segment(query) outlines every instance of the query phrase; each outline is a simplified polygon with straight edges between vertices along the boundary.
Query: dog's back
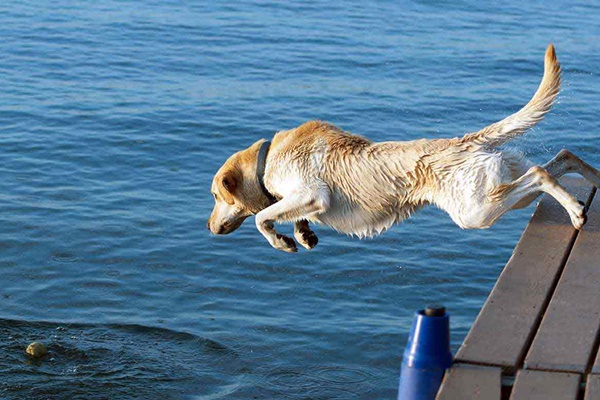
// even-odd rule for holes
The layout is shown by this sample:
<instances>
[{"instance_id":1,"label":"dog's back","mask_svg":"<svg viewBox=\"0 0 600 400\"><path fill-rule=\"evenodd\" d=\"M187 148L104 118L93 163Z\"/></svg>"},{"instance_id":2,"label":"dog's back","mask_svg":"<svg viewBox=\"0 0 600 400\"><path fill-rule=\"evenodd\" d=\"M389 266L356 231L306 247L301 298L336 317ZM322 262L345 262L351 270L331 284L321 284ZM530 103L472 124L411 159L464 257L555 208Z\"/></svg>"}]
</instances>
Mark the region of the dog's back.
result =
<instances>
[{"instance_id":1,"label":"dog's back","mask_svg":"<svg viewBox=\"0 0 600 400\"><path fill-rule=\"evenodd\" d=\"M406 142L394 142L374 143L360 136L347 133L332 125L321 121L310 121L295 129L278 133L273 139L265 183L278 196L283 197L300 187L309 187L323 182L331 192L331 202L329 211L313 219L328 225L339 231L363 237L377 234L409 216L417 208L429 202L427 193L433 193L435 180L424 159L427 155L448 147L458 140L422 140Z\"/></svg>"}]
</instances>

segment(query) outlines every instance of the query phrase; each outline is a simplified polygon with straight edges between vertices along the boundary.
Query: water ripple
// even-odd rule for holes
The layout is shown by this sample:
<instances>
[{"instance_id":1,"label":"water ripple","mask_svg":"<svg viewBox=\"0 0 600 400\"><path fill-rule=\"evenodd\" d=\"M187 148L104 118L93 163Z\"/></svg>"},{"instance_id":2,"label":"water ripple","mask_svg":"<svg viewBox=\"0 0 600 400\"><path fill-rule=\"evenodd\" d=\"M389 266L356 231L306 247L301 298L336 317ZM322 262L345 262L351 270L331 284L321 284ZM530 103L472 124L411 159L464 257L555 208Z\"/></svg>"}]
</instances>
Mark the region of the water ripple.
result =
<instances>
[{"instance_id":1,"label":"water ripple","mask_svg":"<svg viewBox=\"0 0 600 400\"><path fill-rule=\"evenodd\" d=\"M236 352L218 341L168 329L138 325L111 324L103 325L79 324L59 325L49 322L30 322L0 319L0 337L9 338L0 344L0 351L5 355L0 362L0 367L5 373L6 378L0 391L4 396L27 395L41 374L63 382L62 397L79 396L81 386L67 377L72 376L94 380L84 384L87 396L94 397L95 386L103 396L116 397L115 385L136 385L148 380L162 383L164 389L176 383L182 392L193 393L206 374L223 377L231 385L237 382L235 376L241 364ZM36 360L27 358L24 350L28 343L35 340L47 344L48 354L44 359ZM36 389L36 396L52 395L54 388Z\"/></svg>"},{"instance_id":2,"label":"water ripple","mask_svg":"<svg viewBox=\"0 0 600 400\"><path fill-rule=\"evenodd\" d=\"M51 256L51 260L61 263L72 263L78 261L78 257L73 254L69 252L53 252Z\"/></svg>"}]
</instances>

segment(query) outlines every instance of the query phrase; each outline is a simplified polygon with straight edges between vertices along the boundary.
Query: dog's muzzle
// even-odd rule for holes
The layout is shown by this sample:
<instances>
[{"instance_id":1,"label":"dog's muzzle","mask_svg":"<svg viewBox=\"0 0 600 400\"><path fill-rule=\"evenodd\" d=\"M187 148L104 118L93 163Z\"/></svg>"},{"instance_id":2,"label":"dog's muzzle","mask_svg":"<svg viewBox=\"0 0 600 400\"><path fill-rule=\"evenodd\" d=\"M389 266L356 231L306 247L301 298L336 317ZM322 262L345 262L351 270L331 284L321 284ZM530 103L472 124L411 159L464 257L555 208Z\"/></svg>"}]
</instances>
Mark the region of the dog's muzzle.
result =
<instances>
[{"instance_id":1,"label":"dog's muzzle","mask_svg":"<svg viewBox=\"0 0 600 400\"><path fill-rule=\"evenodd\" d=\"M216 225L209 219L206 225L207 229L211 231L211 233L218 235L225 235L230 233L238 229L246 218L247 217L243 217L235 220L229 221Z\"/></svg>"}]
</instances>

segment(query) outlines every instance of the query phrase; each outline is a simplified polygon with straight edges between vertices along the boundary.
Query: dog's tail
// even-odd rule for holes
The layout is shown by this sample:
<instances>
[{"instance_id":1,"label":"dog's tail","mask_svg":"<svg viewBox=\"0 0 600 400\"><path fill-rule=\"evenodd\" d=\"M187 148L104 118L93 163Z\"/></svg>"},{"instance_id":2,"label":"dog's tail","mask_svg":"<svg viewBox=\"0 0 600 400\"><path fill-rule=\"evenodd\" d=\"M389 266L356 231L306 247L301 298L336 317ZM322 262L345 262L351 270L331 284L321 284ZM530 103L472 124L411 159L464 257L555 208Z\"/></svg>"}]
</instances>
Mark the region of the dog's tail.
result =
<instances>
[{"instance_id":1,"label":"dog's tail","mask_svg":"<svg viewBox=\"0 0 600 400\"><path fill-rule=\"evenodd\" d=\"M545 55L544 73L541 83L532 99L521 109L517 112L500 121L490 125L477 132L467 134L459 140L462 142L472 142L483 145L490 146L495 146L500 145L522 134L539 122L550 109L555 99L559 92L561 79L560 76L561 69L555 53L554 47L551 43L547 49Z\"/></svg>"}]
</instances>

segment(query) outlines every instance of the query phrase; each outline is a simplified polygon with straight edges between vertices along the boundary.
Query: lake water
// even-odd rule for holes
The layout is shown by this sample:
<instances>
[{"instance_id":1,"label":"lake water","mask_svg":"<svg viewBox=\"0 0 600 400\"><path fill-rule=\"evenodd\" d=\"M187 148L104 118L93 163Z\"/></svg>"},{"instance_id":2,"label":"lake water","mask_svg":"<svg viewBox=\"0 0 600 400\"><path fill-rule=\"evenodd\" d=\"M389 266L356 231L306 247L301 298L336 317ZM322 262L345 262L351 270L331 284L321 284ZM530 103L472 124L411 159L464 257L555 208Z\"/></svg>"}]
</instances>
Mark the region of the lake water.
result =
<instances>
[{"instance_id":1,"label":"lake water","mask_svg":"<svg viewBox=\"0 0 600 400\"><path fill-rule=\"evenodd\" d=\"M0 190L0 397L8 399L395 399L401 359L414 311L431 302L444 304L451 312L453 349L458 348L528 221L533 208L512 212L487 231L462 231L441 210L427 209L376 239L358 241L317 226L318 248L292 255L273 250L255 228L252 218L230 237L210 236L204 226L213 204L209 189L213 174L230 154L282 129L292 128L310 119L322 119L377 141L456 136L478 129L520 108L532 95L540 80L545 47L553 41L564 70L564 88L558 104L538 127L513 145L538 162L545 162L564 146L600 166L598 117L600 48L600 7L591 3L551 2L517 2L496 6L474 1L442 2L347 1L275 3L254 0L240 3L149 1L4 2L0 6ZM49 345L50 356L39 363L26 358L24 348L35 339Z\"/></svg>"}]
</instances>

